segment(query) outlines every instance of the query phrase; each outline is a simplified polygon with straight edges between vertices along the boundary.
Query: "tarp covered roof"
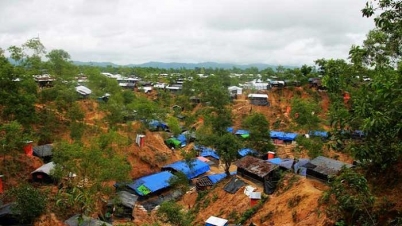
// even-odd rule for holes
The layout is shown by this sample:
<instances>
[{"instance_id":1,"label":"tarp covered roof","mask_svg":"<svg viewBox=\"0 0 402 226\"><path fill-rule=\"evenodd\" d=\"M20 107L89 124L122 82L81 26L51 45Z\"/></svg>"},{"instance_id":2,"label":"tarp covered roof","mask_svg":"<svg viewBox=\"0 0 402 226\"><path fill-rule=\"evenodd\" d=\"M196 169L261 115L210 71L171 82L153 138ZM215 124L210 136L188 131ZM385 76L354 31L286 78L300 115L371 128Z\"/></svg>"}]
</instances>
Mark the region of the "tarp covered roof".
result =
<instances>
[{"instance_id":1,"label":"tarp covered roof","mask_svg":"<svg viewBox=\"0 0 402 226\"><path fill-rule=\"evenodd\" d=\"M273 139L277 139L287 141L294 141L298 135L297 133L289 133L278 131L270 131L270 137Z\"/></svg>"},{"instance_id":2,"label":"tarp covered roof","mask_svg":"<svg viewBox=\"0 0 402 226\"><path fill-rule=\"evenodd\" d=\"M189 164L185 161L178 161L168 165L162 167L162 170L175 169L173 170L179 171L183 173L187 176L188 180L196 177L210 170L210 166L206 163L197 159L193 159L190 164L191 166L190 168Z\"/></svg>"},{"instance_id":3,"label":"tarp covered roof","mask_svg":"<svg viewBox=\"0 0 402 226\"><path fill-rule=\"evenodd\" d=\"M329 133L325 131L309 131L309 133L308 133L310 136L314 136L318 137L327 138L329 137Z\"/></svg>"},{"instance_id":4,"label":"tarp covered roof","mask_svg":"<svg viewBox=\"0 0 402 226\"><path fill-rule=\"evenodd\" d=\"M112 225L103 221L92 218L85 216L81 217L83 218L83 221L79 221L79 214L77 214L63 222L69 226L112 226Z\"/></svg>"},{"instance_id":5,"label":"tarp covered roof","mask_svg":"<svg viewBox=\"0 0 402 226\"><path fill-rule=\"evenodd\" d=\"M92 93L92 91L88 88L84 86L79 86L75 87L76 91L81 94L84 95L88 95Z\"/></svg>"},{"instance_id":6,"label":"tarp covered roof","mask_svg":"<svg viewBox=\"0 0 402 226\"><path fill-rule=\"evenodd\" d=\"M46 145L42 145L34 147L33 146L33 151L36 156L41 157L52 156L52 152L53 146L50 144L44 144Z\"/></svg>"},{"instance_id":7,"label":"tarp covered roof","mask_svg":"<svg viewBox=\"0 0 402 226\"><path fill-rule=\"evenodd\" d=\"M55 166L56 165L52 162L50 162L48 163L43 165L35 170L36 171L31 172L31 174L36 173L40 173L38 172L44 173L48 175L50 175L51 170L53 170Z\"/></svg>"},{"instance_id":8,"label":"tarp covered roof","mask_svg":"<svg viewBox=\"0 0 402 226\"><path fill-rule=\"evenodd\" d=\"M226 130L227 132L232 133L234 132L234 128L232 127L228 127Z\"/></svg>"},{"instance_id":9,"label":"tarp covered roof","mask_svg":"<svg viewBox=\"0 0 402 226\"><path fill-rule=\"evenodd\" d=\"M138 198L139 197L129 192L125 191L120 191L118 192L117 193L117 197L123 206L130 208L134 208L135 202L136 202Z\"/></svg>"},{"instance_id":10,"label":"tarp covered roof","mask_svg":"<svg viewBox=\"0 0 402 226\"><path fill-rule=\"evenodd\" d=\"M245 170L246 171L256 175L262 178L266 176L278 166L258 158L256 158L252 156L245 156L236 163L237 167Z\"/></svg>"},{"instance_id":11,"label":"tarp covered roof","mask_svg":"<svg viewBox=\"0 0 402 226\"><path fill-rule=\"evenodd\" d=\"M256 151L252 149L248 148L242 148L244 149L240 149L238 152L238 154L242 157L243 157L249 154L253 154L257 152Z\"/></svg>"},{"instance_id":12,"label":"tarp covered roof","mask_svg":"<svg viewBox=\"0 0 402 226\"><path fill-rule=\"evenodd\" d=\"M219 160L220 158L216 151L210 148L205 148L201 150L199 155L203 157L212 157Z\"/></svg>"},{"instance_id":13,"label":"tarp covered roof","mask_svg":"<svg viewBox=\"0 0 402 226\"><path fill-rule=\"evenodd\" d=\"M225 226L227 224L228 220L221 218L213 216L211 216L204 222L208 225L221 226Z\"/></svg>"},{"instance_id":14,"label":"tarp covered roof","mask_svg":"<svg viewBox=\"0 0 402 226\"><path fill-rule=\"evenodd\" d=\"M221 173L219 174L215 174L206 176L211 180L211 181L214 185L215 184L220 181L224 179L226 177L226 173Z\"/></svg>"},{"instance_id":15,"label":"tarp covered roof","mask_svg":"<svg viewBox=\"0 0 402 226\"><path fill-rule=\"evenodd\" d=\"M353 166L353 165L336 160L321 156L318 156L318 157L312 160L303 166L311 170L315 171L324 175L334 175L338 173L344 165L348 168L354 167Z\"/></svg>"},{"instance_id":16,"label":"tarp covered roof","mask_svg":"<svg viewBox=\"0 0 402 226\"><path fill-rule=\"evenodd\" d=\"M229 193L233 194L235 193L242 187L246 184L244 181L235 177L231 177L233 178L224 186L224 190Z\"/></svg>"},{"instance_id":17,"label":"tarp covered roof","mask_svg":"<svg viewBox=\"0 0 402 226\"><path fill-rule=\"evenodd\" d=\"M249 131L247 130L240 129L236 131L235 134L238 135L242 135L249 134Z\"/></svg>"},{"instance_id":18,"label":"tarp covered roof","mask_svg":"<svg viewBox=\"0 0 402 226\"><path fill-rule=\"evenodd\" d=\"M10 203L0 206L0 217L2 217L8 215L12 215L14 214L12 210L13 205L17 204L15 203Z\"/></svg>"},{"instance_id":19,"label":"tarp covered roof","mask_svg":"<svg viewBox=\"0 0 402 226\"><path fill-rule=\"evenodd\" d=\"M170 186L169 181L171 178L175 177L173 174L167 171L163 171L161 172L142 177L136 180L133 183L126 185L130 188L136 191L139 195L144 196Z\"/></svg>"}]
</instances>

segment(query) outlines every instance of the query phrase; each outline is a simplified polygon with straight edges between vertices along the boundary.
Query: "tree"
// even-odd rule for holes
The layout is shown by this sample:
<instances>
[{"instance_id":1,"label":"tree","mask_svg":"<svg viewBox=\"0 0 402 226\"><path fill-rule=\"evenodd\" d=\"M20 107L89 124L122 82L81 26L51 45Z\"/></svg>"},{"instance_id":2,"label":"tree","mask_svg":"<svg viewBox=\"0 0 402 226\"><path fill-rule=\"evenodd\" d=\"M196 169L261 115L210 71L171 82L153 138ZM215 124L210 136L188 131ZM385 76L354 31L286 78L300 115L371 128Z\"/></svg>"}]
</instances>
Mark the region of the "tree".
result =
<instances>
[{"instance_id":1,"label":"tree","mask_svg":"<svg viewBox=\"0 0 402 226\"><path fill-rule=\"evenodd\" d=\"M43 192L27 184L23 184L16 187L12 188L9 194L11 196L15 199L16 204L12 208L12 212L18 214L21 223L31 223L43 213L44 213L46 209L47 195Z\"/></svg>"},{"instance_id":2,"label":"tree","mask_svg":"<svg viewBox=\"0 0 402 226\"><path fill-rule=\"evenodd\" d=\"M370 214L374 205L374 198L371 193L366 178L352 169L343 168L339 176L335 177L330 183L330 189L323 194L322 201L327 204L329 208L328 215L335 220L343 220L348 225L377 225Z\"/></svg>"},{"instance_id":3,"label":"tree","mask_svg":"<svg viewBox=\"0 0 402 226\"><path fill-rule=\"evenodd\" d=\"M183 207L173 201L166 201L161 204L160 207L157 212L158 217L164 222L168 222L173 225L182 226L188 226L192 225L193 216L191 214L184 212Z\"/></svg>"},{"instance_id":4,"label":"tree","mask_svg":"<svg viewBox=\"0 0 402 226\"><path fill-rule=\"evenodd\" d=\"M296 98L292 100L291 106L291 110L290 114L292 119L303 129L308 130L316 129L318 128L321 121L319 117L320 107L315 103L306 99Z\"/></svg>"},{"instance_id":5,"label":"tree","mask_svg":"<svg viewBox=\"0 0 402 226\"><path fill-rule=\"evenodd\" d=\"M259 113L252 113L246 117L242 123L243 127L248 130L249 130L250 134L249 138L246 141L249 147L253 148L253 149L258 151L261 153L268 153L266 152L271 151L275 148L274 146L271 142L269 126L269 123L263 114Z\"/></svg>"},{"instance_id":6,"label":"tree","mask_svg":"<svg viewBox=\"0 0 402 226\"><path fill-rule=\"evenodd\" d=\"M61 189L56 197L57 203L60 209L68 209L72 211L78 211L82 214L86 215L94 212L96 204L102 194L107 194L109 190L105 185L106 182L115 181L127 181L130 167L123 154L118 151L122 145L122 141L126 144L118 134L113 132L109 132L98 137L91 142L90 146L86 146L81 143L74 143L70 144L64 142L55 147L53 160L56 165L53 176L62 182L64 189ZM77 176L71 177L72 172Z\"/></svg>"},{"instance_id":7,"label":"tree","mask_svg":"<svg viewBox=\"0 0 402 226\"><path fill-rule=\"evenodd\" d=\"M226 133L221 136L216 136L211 138L213 143L213 146L216 150L220 158L224 165L224 170L227 176L230 176L230 172L229 170L231 165L237 158L238 151L241 147L241 146L238 139L233 134L229 133Z\"/></svg>"},{"instance_id":8,"label":"tree","mask_svg":"<svg viewBox=\"0 0 402 226\"><path fill-rule=\"evenodd\" d=\"M45 56L50 60L47 62L50 70L57 75L64 79L68 80L73 78L77 73L72 72L73 66L69 61L70 59L70 55L65 51L61 49L55 49L57 50L52 50Z\"/></svg>"}]
</instances>

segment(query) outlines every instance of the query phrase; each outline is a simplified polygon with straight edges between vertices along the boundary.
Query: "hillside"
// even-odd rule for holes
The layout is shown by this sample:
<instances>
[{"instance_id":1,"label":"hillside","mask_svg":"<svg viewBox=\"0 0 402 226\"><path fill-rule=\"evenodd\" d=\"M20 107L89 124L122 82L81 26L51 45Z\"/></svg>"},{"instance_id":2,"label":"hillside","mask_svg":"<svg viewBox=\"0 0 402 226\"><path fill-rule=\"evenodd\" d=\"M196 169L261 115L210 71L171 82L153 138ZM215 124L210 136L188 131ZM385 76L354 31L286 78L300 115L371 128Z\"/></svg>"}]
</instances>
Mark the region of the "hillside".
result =
<instances>
[{"instance_id":1,"label":"hillside","mask_svg":"<svg viewBox=\"0 0 402 226\"><path fill-rule=\"evenodd\" d=\"M319 182L289 173L285 177L274 194L269 196L263 206L249 219L245 221L246 225L253 223L257 225L324 225L330 222L321 212L318 201L327 186ZM117 151L125 156L131 167L130 178L137 178L154 173L159 172L162 166L183 158L178 150L172 150L164 144L164 140L169 135L165 132L151 132L147 130L142 133L140 122L132 122L121 125L118 130L119 134L131 141L128 146L118 148ZM199 210L195 216L194 225L201 225L211 215L227 218L233 223L242 217L246 211L250 209L250 199L243 193L244 187L240 188L235 194L230 194L224 191L223 187L230 179L226 179L220 183L197 201L199 194L193 189L182 197L178 201L185 209L190 210L198 205ZM292 120L289 116L289 109L292 99L296 94L304 98L311 98L311 94L317 93L306 87L293 87L295 88L274 89L266 92L269 96L270 106L252 106L247 99L247 92L237 98L232 105L232 111L234 118L233 124L235 128L240 128L242 119L252 112L262 113L270 123L271 129L286 131L294 131ZM109 127L104 121L106 114L99 110L99 103L93 100L79 100L79 105L85 116L84 121L87 126L107 132ZM142 225L153 223L158 220L155 210L147 212L139 205L134 208L134 225ZM277 157L285 158L302 157L308 157L306 151L294 153L295 145L276 145ZM43 226L60 224L58 217L51 213L47 213L34 225ZM319 93L320 105L323 110L321 114L324 118L328 105L328 99L325 93ZM29 167L25 172L30 172L41 164L37 157L31 157ZM144 146L140 147L134 142L135 136L140 133L145 134ZM254 187L259 191L263 191L262 185L243 178L246 183ZM57 135L65 140L70 140L68 131L63 132ZM89 143L91 134L89 129L82 142ZM351 162L350 157L337 154L339 159ZM215 173L223 172L223 168L215 166L211 171ZM6 181L6 187L12 186L14 182ZM189 144L185 149L190 149L193 144ZM114 180L107 184L112 187ZM235 171L236 167L232 166L231 171ZM202 107L197 105L196 110ZM7 179L12 175L6 175ZM331 152L326 154L331 156Z\"/></svg>"}]
</instances>

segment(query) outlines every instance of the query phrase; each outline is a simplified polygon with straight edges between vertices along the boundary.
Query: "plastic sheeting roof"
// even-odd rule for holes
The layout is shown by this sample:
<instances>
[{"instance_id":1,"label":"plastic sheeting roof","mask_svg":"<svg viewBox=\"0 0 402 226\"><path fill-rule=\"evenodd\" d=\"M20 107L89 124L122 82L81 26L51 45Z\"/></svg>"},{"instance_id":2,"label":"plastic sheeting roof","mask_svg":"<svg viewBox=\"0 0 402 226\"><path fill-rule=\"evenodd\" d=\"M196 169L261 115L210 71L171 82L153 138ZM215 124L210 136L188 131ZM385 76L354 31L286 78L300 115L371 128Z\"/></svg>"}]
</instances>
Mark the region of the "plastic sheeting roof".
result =
<instances>
[{"instance_id":1,"label":"plastic sheeting roof","mask_svg":"<svg viewBox=\"0 0 402 226\"><path fill-rule=\"evenodd\" d=\"M218 154L217 155L216 151L210 148L205 148L201 150L199 155L203 157L212 157L219 160L220 158Z\"/></svg>"},{"instance_id":2,"label":"plastic sheeting roof","mask_svg":"<svg viewBox=\"0 0 402 226\"><path fill-rule=\"evenodd\" d=\"M221 218L213 216L211 216L205 221L206 225L223 226L227 225L228 221L228 220Z\"/></svg>"},{"instance_id":3,"label":"plastic sheeting roof","mask_svg":"<svg viewBox=\"0 0 402 226\"><path fill-rule=\"evenodd\" d=\"M139 197L135 195L126 191L119 191L118 193L117 191L117 196L123 206L125 206L129 208L134 208L135 202L136 202L138 198Z\"/></svg>"},{"instance_id":4,"label":"plastic sheeting roof","mask_svg":"<svg viewBox=\"0 0 402 226\"><path fill-rule=\"evenodd\" d=\"M249 131L247 130L240 129L236 131L235 134L238 135L242 135L249 134Z\"/></svg>"},{"instance_id":5,"label":"plastic sheeting roof","mask_svg":"<svg viewBox=\"0 0 402 226\"><path fill-rule=\"evenodd\" d=\"M215 184L220 181L224 179L226 176L226 174L225 173L221 173L221 174L208 175L207 177L210 179L213 184Z\"/></svg>"},{"instance_id":6,"label":"plastic sheeting roof","mask_svg":"<svg viewBox=\"0 0 402 226\"><path fill-rule=\"evenodd\" d=\"M289 133L278 131L270 131L270 135L272 139L278 139L286 141L294 141L298 135L297 133Z\"/></svg>"},{"instance_id":7,"label":"plastic sheeting roof","mask_svg":"<svg viewBox=\"0 0 402 226\"><path fill-rule=\"evenodd\" d=\"M329 136L328 132L324 131L309 131L309 133L307 133L311 136L315 136L324 138L328 138Z\"/></svg>"},{"instance_id":8,"label":"plastic sheeting roof","mask_svg":"<svg viewBox=\"0 0 402 226\"><path fill-rule=\"evenodd\" d=\"M83 216L83 221L79 221L79 214L77 214L63 222L69 226L112 226L112 225L103 221L92 218L85 216Z\"/></svg>"},{"instance_id":9,"label":"plastic sheeting roof","mask_svg":"<svg viewBox=\"0 0 402 226\"><path fill-rule=\"evenodd\" d=\"M84 95L88 95L92 93L92 91L88 88L84 86L79 86L75 87L76 91L81 94Z\"/></svg>"},{"instance_id":10,"label":"plastic sheeting roof","mask_svg":"<svg viewBox=\"0 0 402 226\"><path fill-rule=\"evenodd\" d=\"M33 151L36 156L41 157L52 156L52 150L53 146L50 144L44 144L46 145L42 145L34 147L33 146Z\"/></svg>"},{"instance_id":11,"label":"plastic sheeting roof","mask_svg":"<svg viewBox=\"0 0 402 226\"><path fill-rule=\"evenodd\" d=\"M50 175L51 170L53 170L55 166L56 165L52 162L50 162L48 163L43 165L35 170L36 171L31 172L31 174L40 172L42 173L46 173L44 174Z\"/></svg>"},{"instance_id":12,"label":"plastic sheeting roof","mask_svg":"<svg viewBox=\"0 0 402 226\"><path fill-rule=\"evenodd\" d=\"M256 151L252 149L248 148L242 148L244 149L240 149L238 152L238 154L242 157L247 156L245 155L256 153Z\"/></svg>"},{"instance_id":13,"label":"plastic sheeting roof","mask_svg":"<svg viewBox=\"0 0 402 226\"><path fill-rule=\"evenodd\" d=\"M158 173L153 174L140 178L136 180L133 183L126 185L130 188L136 191L139 195L144 196L150 193L152 193L162 189L170 186L169 181L171 178L175 177L173 174L167 171L163 171Z\"/></svg>"},{"instance_id":14,"label":"plastic sheeting roof","mask_svg":"<svg viewBox=\"0 0 402 226\"><path fill-rule=\"evenodd\" d=\"M188 180L196 177L210 170L210 166L208 164L197 159L193 159L190 164L191 168L190 169L189 164L184 161L178 161L168 165L162 167L162 170L175 169L173 170L179 171L183 173L187 176Z\"/></svg>"}]
</instances>

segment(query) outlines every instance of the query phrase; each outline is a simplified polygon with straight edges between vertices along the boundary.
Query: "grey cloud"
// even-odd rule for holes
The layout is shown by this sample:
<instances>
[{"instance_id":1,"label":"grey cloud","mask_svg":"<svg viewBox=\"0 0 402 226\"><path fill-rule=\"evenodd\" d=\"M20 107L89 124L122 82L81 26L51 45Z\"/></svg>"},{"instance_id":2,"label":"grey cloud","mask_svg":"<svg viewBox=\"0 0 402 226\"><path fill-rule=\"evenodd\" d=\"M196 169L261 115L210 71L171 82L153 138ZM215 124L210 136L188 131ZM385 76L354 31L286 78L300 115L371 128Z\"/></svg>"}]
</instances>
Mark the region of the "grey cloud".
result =
<instances>
[{"instance_id":1,"label":"grey cloud","mask_svg":"<svg viewBox=\"0 0 402 226\"><path fill-rule=\"evenodd\" d=\"M41 0L1 0L0 5L0 47L4 49L11 45L20 45L28 39L40 35L41 40L48 49L63 49L69 52L74 60L91 61L108 61L124 64L151 61L170 61L193 62L210 61L244 63L257 63L300 64L309 63L318 58L345 58L351 45L361 43L369 29L374 26L370 20L361 18L360 9L364 6L365 0L352 1L348 0L250 0L246 1L234 0L189 0L185 1L179 0L138 0L134 1L126 0L113 1L105 0L81 0L63 1Z\"/></svg>"}]
</instances>

